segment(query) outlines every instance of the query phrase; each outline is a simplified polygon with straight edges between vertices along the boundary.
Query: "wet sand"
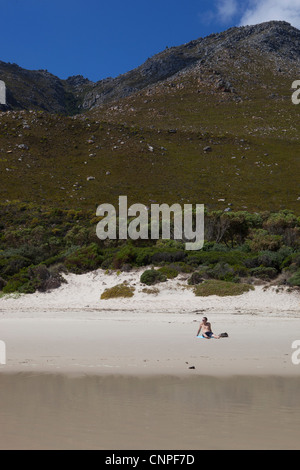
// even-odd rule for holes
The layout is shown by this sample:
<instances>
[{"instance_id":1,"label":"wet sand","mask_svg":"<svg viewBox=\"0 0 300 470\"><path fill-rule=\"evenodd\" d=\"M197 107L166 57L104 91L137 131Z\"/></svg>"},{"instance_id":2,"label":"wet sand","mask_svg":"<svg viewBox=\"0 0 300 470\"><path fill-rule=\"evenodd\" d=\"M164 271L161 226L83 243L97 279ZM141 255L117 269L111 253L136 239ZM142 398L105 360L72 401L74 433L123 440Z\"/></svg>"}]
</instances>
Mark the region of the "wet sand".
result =
<instances>
[{"instance_id":1,"label":"wet sand","mask_svg":"<svg viewBox=\"0 0 300 470\"><path fill-rule=\"evenodd\" d=\"M0 374L0 429L0 449L7 449L144 449L192 450L211 449L299 449L300 410L299 406L300 378L240 376L222 378L201 376L187 378L167 376L136 377L120 376L87 376L75 377L53 374Z\"/></svg>"}]
</instances>

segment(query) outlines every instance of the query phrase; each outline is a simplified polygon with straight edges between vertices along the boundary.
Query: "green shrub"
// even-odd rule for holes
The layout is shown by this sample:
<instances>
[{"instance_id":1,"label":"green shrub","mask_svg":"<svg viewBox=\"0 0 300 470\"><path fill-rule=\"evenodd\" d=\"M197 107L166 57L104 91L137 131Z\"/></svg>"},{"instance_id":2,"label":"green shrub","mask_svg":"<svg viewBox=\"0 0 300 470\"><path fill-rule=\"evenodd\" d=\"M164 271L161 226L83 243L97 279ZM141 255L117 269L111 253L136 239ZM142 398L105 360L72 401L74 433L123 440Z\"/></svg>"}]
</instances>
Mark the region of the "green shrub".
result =
<instances>
[{"instance_id":1,"label":"green shrub","mask_svg":"<svg viewBox=\"0 0 300 470\"><path fill-rule=\"evenodd\" d=\"M29 259L22 256L14 256L10 258L5 260L2 259L0 263L2 275L6 278L10 277L19 272L22 268L27 267L32 264L30 260Z\"/></svg>"},{"instance_id":2,"label":"green shrub","mask_svg":"<svg viewBox=\"0 0 300 470\"><path fill-rule=\"evenodd\" d=\"M113 258L112 256L110 257L105 258L101 264L101 269L105 269L104 270L108 269L112 269L113 267Z\"/></svg>"},{"instance_id":3,"label":"green shrub","mask_svg":"<svg viewBox=\"0 0 300 470\"><path fill-rule=\"evenodd\" d=\"M154 253L154 248L152 247L146 247L144 248L139 248L137 251L136 259L135 261L137 266L146 266L150 264L151 264L152 257Z\"/></svg>"},{"instance_id":4,"label":"green shrub","mask_svg":"<svg viewBox=\"0 0 300 470\"><path fill-rule=\"evenodd\" d=\"M262 266L259 266L259 267L251 269L250 269L249 273L253 276L267 281L275 278L278 276L278 272L275 268Z\"/></svg>"},{"instance_id":5,"label":"green shrub","mask_svg":"<svg viewBox=\"0 0 300 470\"><path fill-rule=\"evenodd\" d=\"M77 225L75 225L69 230L68 231L65 236L65 241L70 245L87 245L93 241L94 235L94 234L91 228L82 227Z\"/></svg>"},{"instance_id":6,"label":"green shrub","mask_svg":"<svg viewBox=\"0 0 300 470\"><path fill-rule=\"evenodd\" d=\"M247 241L252 252L257 252L265 250L272 251L277 251L282 245L283 241L281 235L275 235L269 234L266 230L258 229L251 232Z\"/></svg>"},{"instance_id":7,"label":"green shrub","mask_svg":"<svg viewBox=\"0 0 300 470\"><path fill-rule=\"evenodd\" d=\"M174 269L178 269L176 270L180 273L192 273L194 270L192 266L187 264L184 262L180 262L176 263L172 263L170 266L170 267L174 267Z\"/></svg>"},{"instance_id":8,"label":"green shrub","mask_svg":"<svg viewBox=\"0 0 300 470\"><path fill-rule=\"evenodd\" d=\"M197 267L200 265L213 265L218 263L229 264L229 265L244 264L245 260L247 260L251 255L248 254L239 250L231 250L229 251L200 251L192 255L188 255L186 259L186 263L195 267Z\"/></svg>"},{"instance_id":9,"label":"green shrub","mask_svg":"<svg viewBox=\"0 0 300 470\"><path fill-rule=\"evenodd\" d=\"M160 268L159 267L158 272L159 272L166 276L167 279L173 279L177 277L178 273L179 273L177 269L175 269L170 266L164 266Z\"/></svg>"},{"instance_id":10,"label":"green shrub","mask_svg":"<svg viewBox=\"0 0 300 470\"><path fill-rule=\"evenodd\" d=\"M9 248L5 250L1 253L1 258L15 258L20 257L25 258L30 260L30 264L38 264L45 260L45 259L49 257L49 251L47 246L32 246L27 244L23 244L17 248Z\"/></svg>"},{"instance_id":11,"label":"green shrub","mask_svg":"<svg viewBox=\"0 0 300 470\"><path fill-rule=\"evenodd\" d=\"M194 292L196 296L209 296L213 295L222 296L235 296L240 295L254 289L254 287L250 285L216 280L207 280L202 283L194 287Z\"/></svg>"},{"instance_id":12,"label":"green shrub","mask_svg":"<svg viewBox=\"0 0 300 470\"><path fill-rule=\"evenodd\" d=\"M188 285L197 285L203 282L203 278L200 272L194 271L191 276L188 280Z\"/></svg>"},{"instance_id":13,"label":"green shrub","mask_svg":"<svg viewBox=\"0 0 300 470\"><path fill-rule=\"evenodd\" d=\"M242 244L247 236L250 230L257 227L260 227L262 223L262 217L258 214L251 214L244 211L225 213L222 211L213 211L205 216L205 238L210 241L218 243L222 242L232 247L238 244Z\"/></svg>"},{"instance_id":14,"label":"green shrub","mask_svg":"<svg viewBox=\"0 0 300 470\"><path fill-rule=\"evenodd\" d=\"M61 270L66 269L62 265L58 265L51 267L48 269L45 265L41 264L41 265L28 268L28 274L32 284L36 289L41 292L45 292L49 290L55 289L61 286L61 284L66 282L64 278L60 274Z\"/></svg>"},{"instance_id":15,"label":"green shrub","mask_svg":"<svg viewBox=\"0 0 300 470\"><path fill-rule=\"evenodd\" d=\"M270 214L268 218L264 221L263 226L269 233L283 235L287 229L295 228L297 224L297 220L296 216L292 213L286 210L283 210L276 213Z\"/></svg>"},{"instance_id":16,"label":"green shrub","mask_svg":"<svg viewBox=\"0 0 300 470\"><path fill-rule=\"evenodd\" d=\"M60 287L62 283L66 282L59 272L55 272L55 269L52 271L48 269L45 265L42 264L37 266L30 266L30 267L21 269L18 273L11 277L7 283L3 288L3 292L6 293L18 292L23 293L33 293L36 291L45 292L52 289Z\"/></svg>"},{"instance_id":17,"label":"green shrub","mask_svg":"<svg viewBox=\"0 0 300 470\"><path fill-rule=\"evenodd\" d=\"M151 262L155 265L157 265L161 263L166 263L179 262L184 260L187 254L183 251L160 251L153 254Z\"/></svg>"},{"instance_id":18,"label":"green shrub","mask_svg":"<svg viewBox=\"0 0 300 470\"><path fill-rule=\"evenodd\" d=\"M131 245L124 245L116 254L113 260L113 268L115 269L119 269L125 264L134 264L136 259L136 252L137 250Z\"/></svg>"},{"instance_id":19,"label":"green shrub","mask_svg":"<svg viewBox=\"0 0 300 470\"><path fill-rule=\"evenodd\" d=\"M295 253L288 256L288 257L284 259L281 265L281 269L284 269L293 266L293 270L297 270L297 268L300 268L300 255L299 253Z\"/></svg>"},{"instance_id":20,"label":"green shrub","mask_svg":"<svg viewBox=\"0 0 300 470\"><path fill-rule=\"evenodd\" d=\"M171 249L174 251L179 251L183 249L184 249L184 244L182 241L171 239L158 239L156 242L156 247L160 249L161 250L166 250Z\"/></svg>"},{"instance_id":21,"label":"green shrub","mask_svg":"<svg viewBox=\"0 0 300 470\"><path fill-rule=\"evenodd\" d=\"M78 274L80 274L98 269L102 264L103 260L103 256L100 254L100 250L97 244L93 244L79 249L66 258L64 263L67 269L71 272Z\"/></svg>"},{"instance_id":22,"label":"green shrub","mask_svg":"<svg viewBox=\"0 0 300 470\"><path fill-rule=\"evenodd\" d=\"M101 295L101 299L105 299L105 300L113 298L118 298L120 297L125 298L129 298L133 296L135 291L134 287L132 287L125 284L127 283L122 283L111 288L107 288Z\"/></svg>"},{"instance_id":23,"label":"green shrub","mask_svg":"<svg viewBox=\"0 0 300 470\"><path fill-rule=\"evenodd\" d=\"M0 291L6 286L7 282L1 277L0 278Z\"/></svg>"},{"instance_id":24,"label":"green shrub","mask_svg":"<svg viewBox=\"0 0 300 470\"><path fill-rule=\"evenodd\" d=\"M282 260L278 252L267 251L263 251L258 254L257 260L260 266L258 267L263 266L267 268L273 268L277 270L279 270Z\"/></svg>"},{"instance_id":25,"label":"green shrub","mask_svg":"<svg viewBox=\"0 0 300 470\"><path fill-rule=\"evenodd\" d=\"M268 280L283 269L292 279L300 267L300 218L286 210L275 213L252 214L245 212L232 212L216 211L205 214L205 241L203 249L196 252L184 251L184 242L175 240L135 241L97 240L95 227L98 220L94 211L69 207L64 209L57 207L46 207L31 203L0 203L0 275L7 284L2 287L13 291L17 290L30 291L40 287L39 275L28 269L43 264L50 270L50 278L55 283L51 267L63 262L70 272L79 273L88 272L98 268L109 269L127 270L135 266L156 266L163 269L160 274L170 277L177 272L192 273L196 269L202 278L209 279L237 281L251 272Z\"/></svg>"},{"instance_id":26,"label":"green shrub","mask_svg":"<svg viewBox=\"0 0 300 470\"><path fill-rule=\"evenodd\" d=\"M52 276L59 275L57 274L63 273L67 274L67 270L64 264L59 262L57 263L52 264L54 265L49 266L49 271Z\"/></svg>"},{"instance_id":27,"label":"green shrub","mask_svg":"<svg viewBox=\"0 0 300 470\"><path fill-rule=\"evenodd\" d=\"M157 270L151 269L144 271L140 278L140 282L147 285L152 285L156 284L160 282L163 282L167 280L167 277L162 273Z\"/></svg>"},{"instance_id":28,"label":"green shrub","mask_svg":"<svg viewBox=\"0 0 300 470\"><path fill-rule=\"evenodd\" d=\"M201 264L198 256L193 256L191 255L186 258L185 263L189 266L190 266L194 269L199 268L197 267Z\"/></svg>"},{"instance_id":29,"label":"green shrub","mask_svg":"<svg viewBox=\"0 0 300 470\"><path fill-rule=\"evenodd\" d=\"M206 272L208 276L214 279L231 281L234 276L234 271L232 267L227 263L218 262L214 267L213 267L207 270L207 272Z\"/></svg>"},{"instance_id":30,"label":"green shrub","mask_svg":"<svg viewBox=\"0 0 300 470\"><path fill-rule=\"evenodd\" d=\"M210 251L223 252L227 252L231 249L229 247L224 244L212 242L205 242L203 247L203 251Z\"/></svg>"},{"instance_id":31,"label":"green shrub","mask_svg":"<svg viewBox=\"0 0 300 470\"><path fill-rule=\"evenodd\" d=\"M290 286L296 286L300 287L300 268L299 270L295 272L293 276L287 281Z\"/></svg>"},{"instance_id":32,"label":"green shrub","mask_svg":"<svg viewBox=\"0 0 300 470\"><path fill-rule=\"evenodd\" d=\"M209 278L214 279L226 281L237 282L239 281L239 272L242 272L247 275L247 270L243 265L242 267L238 266L232 266L227 263L220 262L214 265L208 266L200 266L197 271L198 275L202 278L209 279Z\"/></svg>"},{"instance_id":33,"label":"green shrub","mask_svg":"<svg viewBox=\"0 0 300 470\"><path fill-rule=\"evenodd\" d=\"M292 253L292 249L288 247L283 246L277 251L276 252L272 251L263 251L258 254L257 260L259 264L260 265L268 267L272 267L278 270L280 270L283 262Z\"/></svg>"},{"instance_id":34,"label":"green shrub","mask_svg":"<svg viewBox=\"0 0 300 470\"><path fill-rule=\"evenodd\" d=\"M249 272L245 265L234 265L233 267L233 271L236 276L241 277L247 277L249 276Z\"/></svg>"},{"instance_id":35,"label":"green shrub","mask_svg":"<svg viewBox=\"0 0 300 470\"><path fill-rule=\"evenodd\" d=\"M16 274L9 279L7 283L3 289L3 293L7 294L10 293L16 292L25 293L34 293L36 290L36 286L31 283L30 280L28 273L28 269L27 268L23 268Z\"/></svg>"}]
</instances>

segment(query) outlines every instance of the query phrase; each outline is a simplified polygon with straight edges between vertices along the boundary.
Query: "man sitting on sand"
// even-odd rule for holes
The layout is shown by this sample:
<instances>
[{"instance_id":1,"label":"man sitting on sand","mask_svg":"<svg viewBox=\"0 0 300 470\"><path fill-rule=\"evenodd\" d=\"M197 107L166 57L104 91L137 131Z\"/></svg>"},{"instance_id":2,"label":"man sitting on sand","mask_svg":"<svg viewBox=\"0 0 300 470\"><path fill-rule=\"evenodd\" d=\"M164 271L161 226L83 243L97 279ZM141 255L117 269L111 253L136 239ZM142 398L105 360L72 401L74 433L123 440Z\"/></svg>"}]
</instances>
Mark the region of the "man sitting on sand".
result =
<instances>
[{"instance_id":1,"label":"man sitting on sand","mask_svg":"<svg viewBox=\"0 0 300 470\"><path fill-rule=\"evenodd\" d=\"M222 336L218 335L214 335L211 329L211 323L209 323L207 317L203 317L202 322L200 325L198 332L196 336L198 336L202 328L202 334L203 338L209 339L213 338L218 339Z\"/></svg>"}]
</instances>

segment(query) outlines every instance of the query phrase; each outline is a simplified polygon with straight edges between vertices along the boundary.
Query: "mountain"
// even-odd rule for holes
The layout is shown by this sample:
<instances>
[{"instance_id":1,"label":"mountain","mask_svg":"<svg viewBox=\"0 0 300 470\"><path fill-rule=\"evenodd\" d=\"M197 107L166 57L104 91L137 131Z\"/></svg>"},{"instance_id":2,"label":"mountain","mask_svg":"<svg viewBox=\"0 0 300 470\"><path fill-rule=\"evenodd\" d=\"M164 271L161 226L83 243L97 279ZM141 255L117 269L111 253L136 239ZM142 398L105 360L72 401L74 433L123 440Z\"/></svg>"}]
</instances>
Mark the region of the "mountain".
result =
<instances>
[{"instance_id":1,"label":"mountain","mask_svg":"<svg viewBox=\"0 0 300 470\"><path fill-rule=\"evenodd\" d=\"M26 110L31 109L40 110L52 113L71 115L77 113L81 102L80 96L85 93L86 89L92 86L92 82L80 76L76 76L66 80L62 80L45 70L41 70L33 71L24 69L15 64L5 63L0 61L0 78L6 83L7 103L8 110Z\"/></svg>"},{"instance_id":2,"label":"mountain","mask_svg":"<svg viewBox=\"0 0 300 470\"><path fill-rule=\"evenodd\" d=\"M149 59L141 66L116 78L97 82L93 89L87 91L82 104L83 109L88 109L113 100L118 100L157 83L169 79L179 72L189 73L192 69L209 70L215 71L219 69L226 72L224 78L217 77L219 87L232 92L232 87L226 80L226 75L231 76L230 72L234 66L233 80L239 69L244 70L252 59L252 55L259 56L265 61L276 71L287 73L298 70L300 59L300 31L293 27L289 23L273 21L254 26L238 27L232 28L224 32L195 40L181 46L169 48Z\"/></svg>"},{"instance_id":3,"label":"mountain","mask_svg":"<svg viewBox=\"0 0 300 470\"><path fill-rule=\"evenodd\" d=\"M254 26L238 27L232 28L224 32L195 40L181 46L169 48L149 59L139 67L116 78L108 78L97 82L93 82L79 75L70 77L66 80L62 80L45 70L32 71L24 69L15 64L0 62L0 76L7 86L7 102L11 109L39 109L54 113L73 114L96 107L104 103L115 101L133 94L147 87L167 79L182 71L187 71L197 67L202 69L223 66L228 67L230 62L234 62L235 68L245 67L252 53L261 55L280 72L286 73L290 72L290 65L294 71L299 65L300 57L300 31L285 22L274 21ZM219 86L231 90L231 85L219 79Z\"/></svg>"},{"instance_id":4,"label":"mountain","mask_svg":"<svg viewBox=\"0 0 300 470\"><path fill-rule=\"evenodd\" d=\"M181 46L168 48L149 59L139 67L118 77L92 82L80 75L62 80L46 71L27 71L14 64L0 63L0 78L7 84L7 100L9 111L0 114L0 166L1 176L0 197L4 200L18 200L39 201L43 204L93 208L102 202L117 202L118 195L127 194L132 202L183 202L204 203L208 208L252 211L290 209L299 213L300 184L299 177L299 108L291 102L293 80L299 79L300 49L300 31L285 22L272 21L258 25L235 28L192 41Z\"/></svg>"}]
</instances>

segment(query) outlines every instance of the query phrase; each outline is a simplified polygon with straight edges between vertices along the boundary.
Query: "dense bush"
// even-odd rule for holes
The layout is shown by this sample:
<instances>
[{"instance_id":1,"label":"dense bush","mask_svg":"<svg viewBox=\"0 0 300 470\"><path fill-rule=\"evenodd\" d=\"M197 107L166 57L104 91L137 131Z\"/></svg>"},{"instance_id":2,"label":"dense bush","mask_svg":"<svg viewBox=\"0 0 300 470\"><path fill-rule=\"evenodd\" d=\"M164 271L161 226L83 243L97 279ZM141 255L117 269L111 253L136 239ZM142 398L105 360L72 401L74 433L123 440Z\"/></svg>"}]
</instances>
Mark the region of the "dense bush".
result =
<instances>
[{"instance_id":1,"label":"dense bush","mask_svg":"<svg viewBox=\"0 0 300 470\"><path fill-rule=\"evenodd\" d=\"M1 273L4 278L8 278L19 272L22 268L30 266L32 264L30 260L29 259L22 256L13 256L5 260L0 260L1 272Z\"/></svg>"},{"instance_id":2,"label":"dense bush","mask_svg":"<svg viewBox=\"0 0 300 470\"><path fill-rule=\"evenodd\" d=\"M139 266L147 266L151 264L153 255L155 251L154 247L146 247L144 248L140 248L138 251L136 258L136 265Z\"/></svg>"},{"instance_id":3,"label":"dense bush","mask_svg":"<svg viewBox=\"0 0 300 470\"><path fill-rule=\"evenodd\" d=\"M159 267L158 272L159 272L166 276L167 279L172 279L176 278L179 272L178 270L171 266L164 266L160 268Z\"/></svg>"},{"instance_id":4,"label":"dense bush","mask_svg":"<svg viewBox=\"0 0 300 470\"><path fill-rule=\"evenodd\" d=\"M219 244L224 242L226 246L232 247L236 244L243 244L249 234L250 230L262 227L263 219L260 214L251 214L243 211L237 212L225 213L221 211L214 211L209 214L206 214L205 221L205 239Z\"/></svg>"},{"instance_id":5,"label":"dense bush","mask_svg":"<svg viewBox=\"0 0 300 470\"><path fill-rule=\"evenodd\" d=\"M299 268L288 280L288 284L291 286L296 286L300 287L300 270Z\"/></svg>"},{"instance_id":6,"label":"dense bush","mask_svg":"<svg viewBox=\"0 0 300 470\"><path fill-rule=\"evenodd\" d=\"M261 267L254 268L250 270L250 275L251 275L260 279L268 281L269 280L276 278L278 274L278 272L275 268L271 267L259 266Z\"/></svg>"},{"instance_id":7,"label":"dense bush","mask_svg":"<svg viewBox=\"0 0 300 470\"><path fill-rule=\"evenodd\" d=\"M152 256L151 262L154 264L166 263L179 262L184 260L186 256L186 252L182 251L168 252L164 251L160 252L161 251L154 253Z\"/></svg>"},{"instance_id":8,"label":"dense bush","mask_svg":"<svg viewBox=\"0 0 300 470\"><path fill-rule=\"evenodd\" d=\"M144 279L151 284L162 281L179 273L192 273L196 270L195 278L235 282L244 277L253 276L268 280L282 274L292 283L297 283L297 272L300 268L300 218L288 211L273 213L252 214L245 212L231 212L215 211L205 214L205 241L203 249L198 251L185 251L183 241L173 240L141 240L131 241L110 240L100 241L96 236L96 225L98 221L93 211L41 207L31 203L2 203L0 207L0 274L2 291L32 292L60 284L52 272L52 267L59 266L58 272L66 270L79 274L100 268L104 269L129 270L133 267L155 266L159 270L147 269L151 274L145 274ZM51 274L47 279L43 279L43 268L34 269L43 264Z\"/></svg>"},{"instance_id":9,"label":"dense bush","mask_svg":"<svg viewBox=\"0 0 300 470\"><path fill-rule=\"evenodd\" d=\"M26 293L34 293L36 290L36 285L30 281L30 279L27 268L23 268L16 274L11 277L3 289L3 293L11 293L15 292Z\"/></svg>"},{"instance_id":10,"label":"dense bush","mask_svg":"<svg viewBox=\"0 0 300 470\"><path fill-rule=\"evenodd\" d=\"M285 259L289 257L292 253L293 250L289 247L283 246L277 251L276 252L272 251L264 251L260 252L258 256L258 260L259 264L268 267L273 267L278 270L280 270L283 263Z\"/></svg>"},{"instance_id":11,"label":"dense bush","mask_svg":"<svg viewBox=\"0 0 300 470\"><path fill-rule=\"evenodd\" d=\"M157 270L151 269L144 271L140 278L140 282L147 285L152 285L156 284L160 282L163 282L167 280L167 277L162 273Z\"/></svg>"},{"instance_id":12,"label":"dense bush","mask_svg":"<svg viewBox=\"0 0 300 470\"><path fill-rule=\"evenodd\" d=\"M258 229L251 232L247 241L252 252L254 252L266 250L270 251L274 251L279 250L283 243L282 236L280 235L275 235L269 234L266 230Z\"/></svg>"},{"instance_id":13,"label":"dense bush","mask_svg":"<svg viewBox=\"0 0 300 470\"><path fill-rule=\"evenodd\" d=\"M203 283L203 278L201 274L198 272L196 271L192 273L192 274L188 280L188 285L196 285L201 283L202 281Z\"/></svg>"},{"instance_id":14,"label":"dense bush","mask_svg":"<svg viewBox=\"0 0 300 470\"><path fill-rule=\"evenodd\" d=\"M184 262L176 262L178 263L173 263L169 266L175 269L180 273L191 273L193 272L193 268L192 266L187 264Z\"/></svg>"},{"instance_id":15,"label":"dense bush","mask_svg":"<svg viewBox=\"0 0 300 470\"><path fill-rule=\"evenodd\" d=\"M31 266L28 268L24 268L18 273L11 277L10 279L3 288L3 293L11 293L16 291L22 293L33 293L36 291L45 292L52 289L59 287L62 283L66 282L59 272L54 270L50 270L44 265L39 265L37 266Z\"/></svg>"},{"instance_id":16,"label":"dense bush","mask_svg":"<svg viewBox=\"0 0 300 470\"><path fill-rule=\"evenodd\" d=\"M103 257L99 248L97 244L94 243L90 245L82 248L80 248L66 258L64 263L66 267L69 271L73 273L80 274L91 271L95 270L100 267L103 262Z\"/></svg>"},{"instance_id":17,"label":"dense bush","mask_svg":"<svg viewBox=\"0 0 300 470\"><path fill-rule=\"evenodd\" d=\"M227 281L233 281L235 278L234 269L227 263L220 262L215 265L211 268L206 271L206 274L210 277L214 279L222 280Z\"/></svg>"},{"instance_id":18,"label":"dense bush","mask_svg":"<svg viewBox=\"0 0 300 470\"><path fill-rule=\"evenodd\" d=\"M5 286L7 284L5 280L4 279L0 277L0 291L2 291L2 290Z\"/></svg>"},{"instance_id":19,"label":"dense bush","mask_svg":"<svg viewBox=\"0 0 300 470\"><path fill-rule=\"evenodd\" d=\"M297 270L297 268L300 268L300 254L298 253L294 253L292 254L286 258L284 260L281 265L281 269L284 269L288 267L293 270Z\"/></svg>"},{"instance_id":20,"label":"dense bush","mask_svg":"<svg viewBox=\"0 0 300 470\"><path fill-rule=\"evenodd\" d=\"M30 267L28 270L29 279L38 291L43 292L60 287L62 283L66 282L64 278L60 275L59 269L54 269L56 268L49 269L44 265L38 265L40 266Z\"/></svg>"}]
</instances>

